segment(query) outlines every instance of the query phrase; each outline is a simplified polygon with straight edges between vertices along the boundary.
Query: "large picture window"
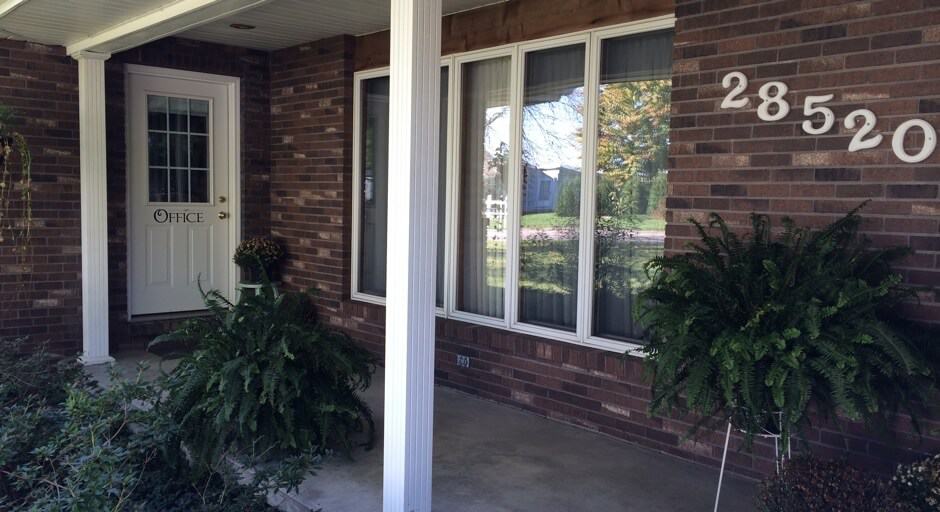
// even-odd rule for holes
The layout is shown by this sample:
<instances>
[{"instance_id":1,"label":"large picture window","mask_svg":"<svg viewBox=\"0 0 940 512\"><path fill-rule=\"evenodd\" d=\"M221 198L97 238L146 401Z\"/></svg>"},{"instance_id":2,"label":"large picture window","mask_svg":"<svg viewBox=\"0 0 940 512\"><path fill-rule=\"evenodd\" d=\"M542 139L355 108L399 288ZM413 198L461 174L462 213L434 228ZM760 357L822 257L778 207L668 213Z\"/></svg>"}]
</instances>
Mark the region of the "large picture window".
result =
<instances>
[{"instance_id":1,"label":"large picture window","mask_svg":"<svg viewBox=\"0 0 940 512\"><path fill-rule=\"evenodd\" d=\"M370 297L380 299L385 297L386 288L387 235L389 218L388 205L388 192L389 96L390 82L387 75L364 78L358 82L357 95L359 129L355 137L357 154L356 165L357 177L356 190L357 198L356 269L353 294L356 298ZM444 291L445 237L447 146L449 73L446 65L441 72L441 117L438 213L437 287L436 298L438 306L443 307Z\"/></svg>"},{"instance_id":2,"label":"large picture window","mask_svg":"<svg viewBox=\"0 0 940 512\"><path fill-rule=\"evenodd\" d=\"M635 292L645 284L644 264L663 252L671 81L672 32L663 31L651 34L634 35L604 40L601 44L600 75L597 106L596 196L594 239L594 280L593 335L617 339L636 339L642 337L642 331L634 324Z\"/></svg>"},{"instance_id":3,"label":"large picture window","mask_svg":"<svg viewBox=\"0 0 940 512\"><path fill-rule=\"evenodd\" d=\"M572 331L576 329L577 311L581 173L583 153L582 135L585 100L585 43L525 53L522 118L522 198L521 202L519 288L519 321Z\"/></svg>"},{"instance_id":4,"label":"large picture window","mask_svg":"<svg viewBox=\"0 0 940 512\"><path fill-rule=\"evenodd\" d=\"M436 286L439 315L614 350L625 350L641 344L644 334L634 321L637 292L646 285L644 263L663 253L671 83L672 17L448 57L442 69L440 178ZM388 224L396 219L387 209L388 161L388 101L387 70L357 73L354 177L356 190L353 299L383 303Z\"/></svg>"},{"instance_id":5,"label":"large picture window","mask_svg":"<svg viewBox=\"0 0 940 512\"><path fill-rule=\"evenodd\" d=\"M459 190L457 286L457 310L490 317L502 318L504 314L504 287L507 240L506 213L510 142L510 81L511 61L509 57L500 57L462 64L461 71L459 158L458 176Z\"/></svg>"}]
</instances>

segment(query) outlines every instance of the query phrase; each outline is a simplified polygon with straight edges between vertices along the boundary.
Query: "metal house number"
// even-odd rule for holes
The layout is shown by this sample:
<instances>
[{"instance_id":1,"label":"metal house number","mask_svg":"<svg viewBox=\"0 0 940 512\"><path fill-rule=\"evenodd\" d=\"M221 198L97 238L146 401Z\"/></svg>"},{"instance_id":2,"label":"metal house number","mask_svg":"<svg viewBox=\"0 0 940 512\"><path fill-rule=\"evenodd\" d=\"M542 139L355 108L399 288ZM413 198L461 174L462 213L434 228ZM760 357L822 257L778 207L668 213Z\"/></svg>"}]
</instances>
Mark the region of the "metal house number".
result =
<instances>
[{"instance_id":1,"label":"metal house number","mask_svg":"<svg viewBox=\"0 0 940 512\"><path fill-rule=\"evenodd\" d=\"M933 126L923 119L911 119L898 126L892 137L892 150L899 160L908 163L916 163L924 161L932 155L937 145L937 134ZM880 133L872 133L877 121L876 115L869 109L858 109L848 114L843 122L846 129L857 130L849 144L848 151L853 152L874 148L881 144L884 138ZM782 120L789 114L791 107L784 97L790 91L786 83L779 81L773 81L763 84L757 92L761 101L757 109L757 115L762 121L769 122ZM803 112L805 117L810 118L818 114L823 116L823 123L817 128L810 119L803 121L802 130L809 135L821 135L827 133L834 127L836 120L833 110L823 105L834 98L834 94L808 96L804 99ZM733 71L723 77L722 84L725 89L731 89L721 103L721 109L739 109L748 105L749 99L741 96L748 88L748 79L741 71ZM912 128L919 128L924 134L924 144L917 154L908 154L903 145L905 136ZM771 106L776 106L772 113Z\"/></svg>"}]
</instances>

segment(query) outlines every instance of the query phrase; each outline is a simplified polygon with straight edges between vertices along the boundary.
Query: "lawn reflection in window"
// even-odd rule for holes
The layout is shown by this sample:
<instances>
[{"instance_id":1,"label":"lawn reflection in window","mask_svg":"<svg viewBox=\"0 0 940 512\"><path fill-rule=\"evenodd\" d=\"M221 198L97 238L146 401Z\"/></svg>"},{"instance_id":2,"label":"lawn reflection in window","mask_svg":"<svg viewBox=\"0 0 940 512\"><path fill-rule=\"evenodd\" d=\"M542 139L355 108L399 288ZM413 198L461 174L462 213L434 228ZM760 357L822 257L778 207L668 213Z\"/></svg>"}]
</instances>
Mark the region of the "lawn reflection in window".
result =
<instances>
[{"instance_id":1,"label":"lawn reflection in window","mask_svg":"<svg viewBox=\"0 0 940 512\"><path fill-rule=\"evenodd\" d=\"M602 43L597 135L594 286L592 335L615 339L640 339L644 335L633 319L636 292L648 283L643 267L651 258L662 255L665 235L665 206L670 112L672 31L605 39Z\"/></svg>"},{"instance_id":2,"label":"lawn reflection in window","mask_svg":"<svg viewBox=\"0 0 940 512\"><path fill-rule=\"evenodd\" d=\"M522 141L523 183L520 241L519 318L523 322L571 331L576 330L577 310L580 198L583 147L581 134L583 130L585 44L578 44L527 53L525 57L525 74Z\"/></svg>"}]
</instances>

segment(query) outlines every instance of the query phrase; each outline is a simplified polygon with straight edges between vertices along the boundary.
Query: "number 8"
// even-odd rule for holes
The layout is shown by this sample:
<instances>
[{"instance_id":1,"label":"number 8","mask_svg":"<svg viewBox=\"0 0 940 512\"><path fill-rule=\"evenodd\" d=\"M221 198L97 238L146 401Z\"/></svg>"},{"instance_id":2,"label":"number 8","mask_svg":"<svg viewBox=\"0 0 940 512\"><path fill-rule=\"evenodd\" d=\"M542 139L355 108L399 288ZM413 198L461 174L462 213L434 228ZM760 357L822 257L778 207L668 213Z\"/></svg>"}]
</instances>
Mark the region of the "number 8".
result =
<instances>
[{"instance_id":1,"label":"number 8","mask_svg":"<svg viewBox=\"0 0 940 512\"><path fill-rule=\"evenodd\" d=\"M758 116L762 121L777 121L786 117L789 113L790 109L790 105L785 101L784 97L788 92L788 87L785 83L778 81L772 81L762 85L757 94L763 101L759 106L757 110ZM778 107L776 114L770 114L769 108L771 104L776 104ZM775 89L776 94L770 97L770 89Z\"/></svg>"}]
</instances>

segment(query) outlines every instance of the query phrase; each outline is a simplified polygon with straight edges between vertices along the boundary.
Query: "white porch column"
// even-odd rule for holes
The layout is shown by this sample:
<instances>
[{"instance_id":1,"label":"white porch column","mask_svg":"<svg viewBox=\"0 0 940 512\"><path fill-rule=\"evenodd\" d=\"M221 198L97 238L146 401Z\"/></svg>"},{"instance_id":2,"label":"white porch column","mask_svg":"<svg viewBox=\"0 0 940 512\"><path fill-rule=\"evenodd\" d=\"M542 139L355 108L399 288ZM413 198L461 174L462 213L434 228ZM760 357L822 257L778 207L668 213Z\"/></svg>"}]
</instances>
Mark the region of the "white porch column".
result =
<instances>
[{"instance_id":1,"label":"white porch column","mask_svg":"<svg viewBox=\"0 0 940 512\"><path fill-rule=\"evenodd\" d=\"M108 293L106 144L105 113L105 62L111 54L83 51L72 55L77 60L79 69L80 171L82 268L83 361L87 365L100 364L113 361L109 354Z\"/></svg>"},{"instance_id":2,"label":"white porch column","mask_svg":"<svg viewBox=\"0 0 940 512\"><path fill-rule=\"evenodd\" d=\"M387 267L385 424L384 429L384 512L430 512L433 417L436 237L439 135L441 0L391 0L389 162L389 213Z\"/></svg>"}]
</instances>

